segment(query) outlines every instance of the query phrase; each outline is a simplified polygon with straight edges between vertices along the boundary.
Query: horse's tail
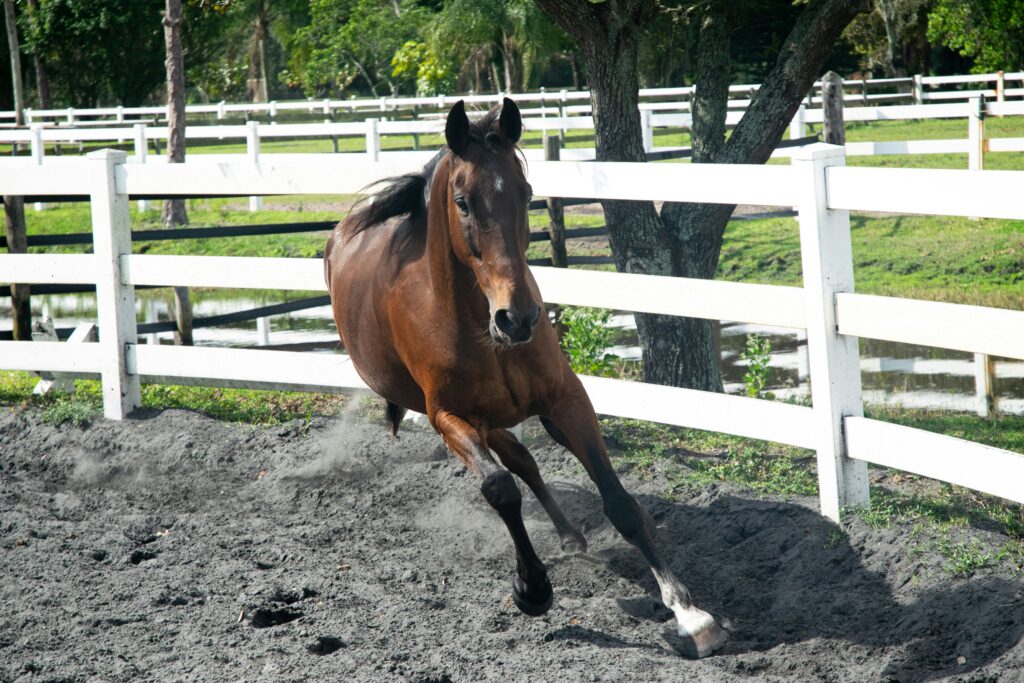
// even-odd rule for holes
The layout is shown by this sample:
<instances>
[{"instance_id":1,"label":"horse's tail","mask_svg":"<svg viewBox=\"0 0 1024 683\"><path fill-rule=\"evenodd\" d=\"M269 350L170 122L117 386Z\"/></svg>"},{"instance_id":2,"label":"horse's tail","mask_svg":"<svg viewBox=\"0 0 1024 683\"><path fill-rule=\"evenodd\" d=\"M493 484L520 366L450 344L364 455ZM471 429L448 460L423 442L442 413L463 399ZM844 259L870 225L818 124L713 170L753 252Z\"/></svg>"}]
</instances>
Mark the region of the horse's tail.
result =
<instances>
[{"instance_id":1,"label":"horse's tail","mask_svg":"<svg viewBox=\"0 0 1024 683\"><path fill-rule=\"evenodd\" d=\"M416 218L425 211L425 202L424 191L428 180L422 173L403 175L385 180L383 189L369 196L354 209L346 222L346 227L350 234L355 234L380 224L393 217L406 214Z\"/></svg>"}]
</instances>

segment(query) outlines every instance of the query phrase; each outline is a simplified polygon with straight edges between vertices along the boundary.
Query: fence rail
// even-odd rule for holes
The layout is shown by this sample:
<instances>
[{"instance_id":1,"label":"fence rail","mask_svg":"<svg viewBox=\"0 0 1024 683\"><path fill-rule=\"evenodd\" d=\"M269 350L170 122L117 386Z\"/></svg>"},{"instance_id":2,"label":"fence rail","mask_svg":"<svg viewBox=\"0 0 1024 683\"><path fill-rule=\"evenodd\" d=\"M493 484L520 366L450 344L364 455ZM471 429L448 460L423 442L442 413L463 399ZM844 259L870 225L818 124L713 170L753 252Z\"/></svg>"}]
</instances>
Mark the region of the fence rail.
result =
<instances>
[{"instance_id":1,"label":"fence rail","mask_svg":"<svg viewBox=\"0 0 1024 683\"><path fill-rule=\"evenodd\" d=\"M482 95L442 95L426 97L385 97L342 100L332 99L252 103L234 103L190 104L186 106L186 115L213 115L218 121L233 115L250 116L264 114L274 120L281 112L300 112L331 117L336 113L376 112L383 114L398 112L443 111L461 99L472 105L491 106L507 95L522 105L534 105L545 111L549 104L554 112L575 111L589 114L589 105L573 105L572 102L590 102L590 91L562 89L550 91L542 90L530 93L502 93ZM1024 84L1024 72L997 72L984 74L863 79L845 79L846 101L864 103L895 100L920 104L929 100L965 99L979 95L1000 99L1024 96L1024 87L1006 87L1015 82ZM24 109L25 120L29 122L55 121L59 119L71 124L87 119L110 118L121 124L131 117L166 117L167 106L146 106L134 107L116 106L94 108ZM678 110L689 110L695 86L660 88L643 88L638 91L642 107L657 111L667 105ZM741 84L729 86L729 107L746 107L759 84ZM814 83L807 97L809 104L820 103L821 81ZM981 84L982 88L937 90L944 86L957 86L965 84ZM14 120L14 111L2 111L0 120ZM664 103L663 98L674 98L675 102Z\"/></svg>"},{"instance_id":2,"label":"fence rail","mask_svg":"<svg viewBox=\"0 0 1024 683\"><path fill-rule=\"evenodd\" d=\"M777 325L806 330L813 407L601 378L583 378L598 412L790 443L816 450L822 513L837 520L843 507L868 503L867 461L908 470L1024 503L1022 481L1023 455L862 418L858 335L1023 357L1024 312L865 296L854 293L848 211L852 209L1024 218L1015 190L1024 187L1024 173L844 168L844 149L821 144L802 149L790 167L553 162L530 163L530 180L538 196L760 204L798 208L804 284L798 288L536 267L533 271L547 302ZM139 383L144 381L336 391L365 387L346 356L235 349L181 348L138 343L134 290L138 286L197 286L325 291L320 260L132 254L128 195L153 192L182 196L210 191L244 194L312 194L356 192L371 180L411 169L394 162L359 163L315 156L304 164L268 160L168 165L127 164L124 152L104 151L76 164L51 168L0 162L0 190L5 194L89 194L93 208L94 255L0 255L0 281L34 283L96 283L100 338L96 343L0 342L0 367L102 378L105 416L120 419L139 404Z\"/></svg>"}]
</instances>

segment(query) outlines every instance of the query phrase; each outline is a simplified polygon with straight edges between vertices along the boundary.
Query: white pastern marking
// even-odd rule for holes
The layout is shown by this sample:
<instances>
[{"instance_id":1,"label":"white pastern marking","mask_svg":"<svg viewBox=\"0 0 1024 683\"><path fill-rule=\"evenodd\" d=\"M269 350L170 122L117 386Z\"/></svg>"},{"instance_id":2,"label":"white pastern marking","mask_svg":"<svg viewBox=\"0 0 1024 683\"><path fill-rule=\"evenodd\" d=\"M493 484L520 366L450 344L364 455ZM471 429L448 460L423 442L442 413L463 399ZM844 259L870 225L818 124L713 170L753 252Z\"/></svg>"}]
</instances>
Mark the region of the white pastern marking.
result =
<instances>
[{"instance_id":1,"label":"white pastern marking","mask_svg":"<svg viewBox=\"0 0 1024 683\"><path fill-rule=\"evenodd\" d=\"M670 606L676 616L678 624L678 633L681 637L694 636L702 632L711 627L714 623L714 618L708 613L695 607L686 608L680 605L676 604Z\"/></svg>"}]
</instances>

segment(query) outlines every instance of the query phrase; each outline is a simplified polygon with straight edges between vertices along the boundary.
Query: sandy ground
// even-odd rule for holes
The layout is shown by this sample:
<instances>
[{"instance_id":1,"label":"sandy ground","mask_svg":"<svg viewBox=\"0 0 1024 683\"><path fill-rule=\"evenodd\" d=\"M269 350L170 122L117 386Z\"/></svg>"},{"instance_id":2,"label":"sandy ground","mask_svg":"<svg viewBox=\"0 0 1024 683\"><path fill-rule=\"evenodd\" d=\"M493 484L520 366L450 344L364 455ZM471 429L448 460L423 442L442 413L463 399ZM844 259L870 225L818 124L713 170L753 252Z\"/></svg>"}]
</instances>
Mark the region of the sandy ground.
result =
<instances>
[{"instance_id":1,"label":"sandy ground","mask_svg":"<svg viewBox=\"0 0 1024 683\"><path fill-rule=\"evenodd\" d=\"M225 423L183 410L146 413L119 424L97 419L87 428L43 424L37 411L2 408L0 427L0 681L451 681L932 681L1024 681L1024 582L1003 565L958 579L942 569L944 560L932 551L907 552L917 542L909 526L874 531L854 519L843 538L813 510L814 501L759 498L722 484L668 501L663 478L623 479L653 514L669 561L703 607L731 619L735 633L721 654L699 662L684 660L672 649L670 613L658 603L654 583L638 553L620 539L601 515L600 501L573 458L542 436L531 446L569 517L583 527L591 547L588 555L564 555L538 504L526 493L526 521L555 588L556 604L544 618L526 618L510 604L513 553L504 528L483 501L473 478L440 450L434 433L411 429L397 441L386 437L382 422L358 418L325 418L268 429Z\"/></svg>"}]
</instances>

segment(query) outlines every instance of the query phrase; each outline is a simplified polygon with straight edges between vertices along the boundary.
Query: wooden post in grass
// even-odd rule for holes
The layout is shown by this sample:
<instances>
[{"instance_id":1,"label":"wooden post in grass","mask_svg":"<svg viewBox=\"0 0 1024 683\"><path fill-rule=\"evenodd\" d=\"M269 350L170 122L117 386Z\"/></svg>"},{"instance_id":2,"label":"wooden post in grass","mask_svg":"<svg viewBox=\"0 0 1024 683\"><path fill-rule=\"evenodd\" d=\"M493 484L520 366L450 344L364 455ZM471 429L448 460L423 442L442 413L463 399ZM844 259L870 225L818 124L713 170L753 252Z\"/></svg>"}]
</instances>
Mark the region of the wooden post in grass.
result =
<instances>
[{"instance_id":1,"label":"wooden post in grass","mask_svg":"<svg viewBox=\"0 0 1024 683\"><path fill-rule=\"evenodd\" d=\"M984 129L985 105L983 97L975 97L970 100L968 123L969 147L969 170L983 170L985 140Z\"/></svg>"},{"instance_id":2,"label":"wooden post in grass","mask_svg":"<svg viewBox=\"0 0 1024 683\"><path fill-rule=\"evenodd\" d=\"M260 148L259 125L258 121L248 121L246 130L247 152L249 160L255 165L259 165ZM260 212L263 208L263 198L260 196L249 196L249 212Z\"/></svg>"},{"instance_id":3,"label":"wooden post in grass","mask_svg":"<svg viewBox=\"0 0 1024 683\"><path fill-rule=\"evenodd\" d=\"M830 71L822 78L822 103L824 123L824 142L828 144L845 146L845 134L843 112L843 88L842 79L835 71Z\"/></svg>"},{"instance_id":4,"label":"wooden post in grass","mask_svg":"<svg viewBox=\"0 0 1024 683\"><path fill-rule=\"evenodd\" d=\"M564 219L564 210L562 198L557 197L549 197L547 201L552 266L563 268L568 266ZM555 134L549 134L544 140L544 147L545 161L560 161L561 137Z\"/></svg>"},{"instance_id":5,"label":"wooden post in grass","mask_svg":"<svg viewBox=\"0 0 1024 683\"><path fill-rule=\"evenodd\" d=\"M138 123L133 125L134 135L134 142L135 162L141 164L146 163L148 152L148 147L146 135L146 124L142 123ZM140 213L145 213L148 209L148 200L140 199L137 203L137 208Z\"/></svg>"},{"instance_id":6,"label":"wooden post in grass","mask_svg":"<svg viewBox=\"0 0 1024 683\"><path fill-rule=\"evenodd\" d=\"M995 381L994 363L992 357L986 354L975 353L975 379L977 399L977 414L984 418L994 418L998 412L994 389Z\"/></svg>"}]
</instances>

